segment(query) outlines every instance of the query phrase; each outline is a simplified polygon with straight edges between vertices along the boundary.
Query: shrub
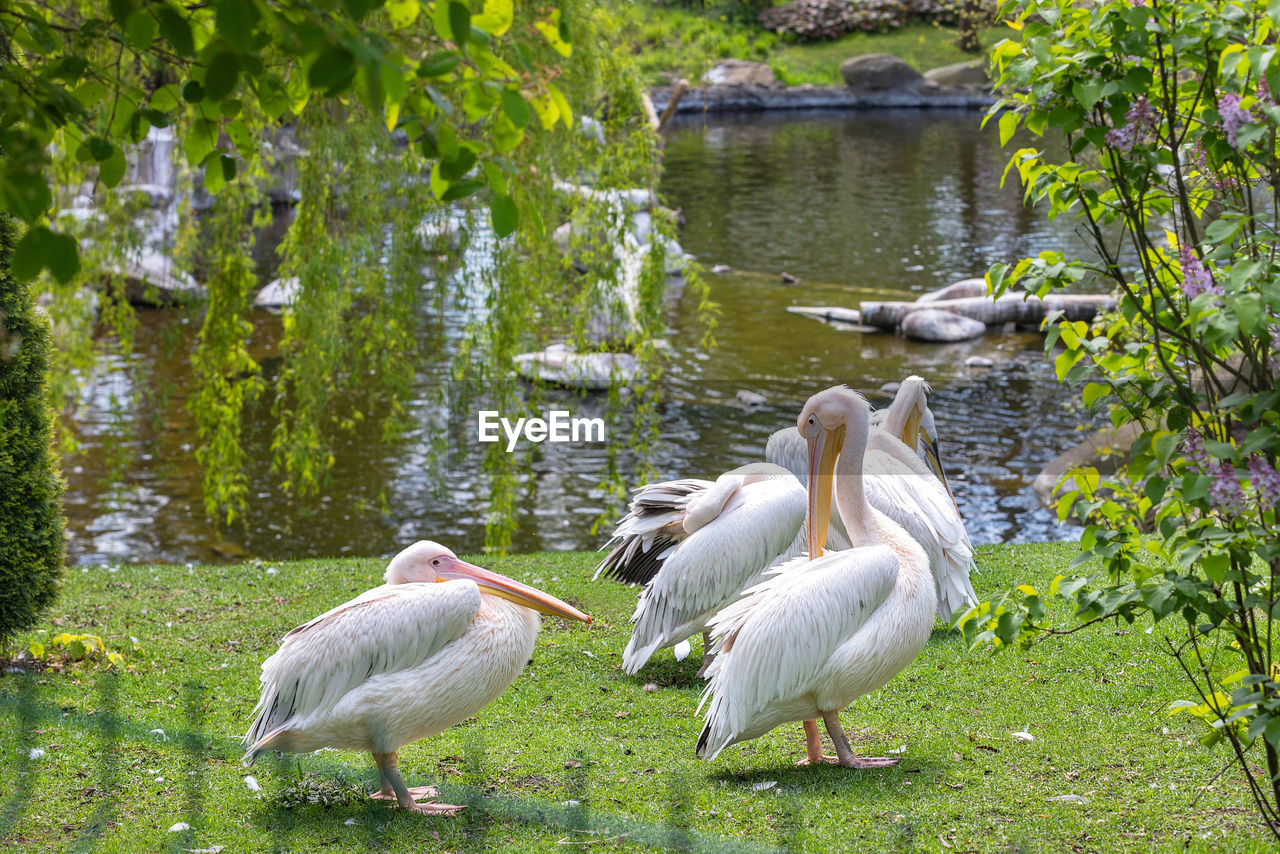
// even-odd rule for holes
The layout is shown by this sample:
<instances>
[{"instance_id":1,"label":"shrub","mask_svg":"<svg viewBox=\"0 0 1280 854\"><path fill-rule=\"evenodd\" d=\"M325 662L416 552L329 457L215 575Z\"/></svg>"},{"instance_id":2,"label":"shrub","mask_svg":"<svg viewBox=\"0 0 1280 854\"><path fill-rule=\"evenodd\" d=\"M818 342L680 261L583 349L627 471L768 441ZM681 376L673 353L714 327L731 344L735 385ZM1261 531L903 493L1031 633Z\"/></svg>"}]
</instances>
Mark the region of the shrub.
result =
<instances>
[{"instance_id":1,"label":"shrub","mask_svg":"<svg viewBox=\"0 0 1280 854\"><path fill-rule=\"evenodd\" d=\"M877 33L894 30L914 21L931 22L951 26L960 22L965 0L794 0L787 4L767 9L759 15L759 20L766 28L802 41L812 41L838 38L851 32ZM995 18L995 5L989 0L981 0L977 24L984 25Z\"/></svg>"},{"instance_id":2,"label":"shrub","mask_svg":"<svg viewBox=\"0 0 1280 854\"><path fill-rule=\"evenodd\" d=\"M1118 427L1131 423L1139 431L1125 467L1103 479L1095 469L1078 470L1058 509L1085 522L1080 559L1041 592L1026 584L982 604L961 619L967 638L1002 647L1104 620L1152 618L1152 638L1180 663L1191 695L1171 707L1206 723L1204 743L1226 745L1268 828L1280 839L1280 664L1274 639L1280 609L1280 252L1275 190L1280 172L1280 63L1276 55L1273 14L1262 0L1118 0L1086 6L1073 0L1032 0L1007 9L1023 32L1022 42L1003 41L992 51L1000 90L1012 93L994 110L1003 144L1020 131L1064 137L1068 145L1021 148L1010 160L1031 201L1079 218L1092 256L1083 261L1052 251L988 273L997 294L1015 279L1038 296L1095 277L1115 288L1117 311L1093 323L1050 322L1047 346L1059 378L1081 386L1083 401ZM1075 602L1078 625L1058 630L1049 622L1043 599L1056 596Z\"/></svg>"},{"instance_id":3,"label":"shrub","mask_svg":"<svg viewBox=\"0 0 1280 854\"><path fill-rule=\"evenodd\" d=\"M12 221L0 213L0 649L18 632L31 627L56 595L63 562L63 528L59 505L62 487L52 449L52 422L45 391L51 341L47 322L35 314L28 286L16 280L9 269L14 241Z\"/></svg>"}]
</instances>

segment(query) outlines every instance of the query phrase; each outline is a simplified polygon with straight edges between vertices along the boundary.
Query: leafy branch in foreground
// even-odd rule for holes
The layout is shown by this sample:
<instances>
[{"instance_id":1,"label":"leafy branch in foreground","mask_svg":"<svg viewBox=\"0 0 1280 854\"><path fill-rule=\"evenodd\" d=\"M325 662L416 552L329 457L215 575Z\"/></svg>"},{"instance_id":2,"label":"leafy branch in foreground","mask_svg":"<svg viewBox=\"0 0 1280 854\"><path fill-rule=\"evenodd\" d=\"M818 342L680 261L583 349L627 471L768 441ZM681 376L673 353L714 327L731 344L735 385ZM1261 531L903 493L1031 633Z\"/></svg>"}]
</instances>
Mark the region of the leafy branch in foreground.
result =
<instances>
[{"instance_id":1,"label":"leafy branch in foreground","mask_svg":"<svg viewBox=\"0 0 1280 854\"><path fill-rule=\"evenodd\" d=\"M1060 518L1073 514L1085 524L1081 554L1046 594L1075 601L1077 625L1149 615L1166 627L1164 641L1181 666L1195 698L1174 705L1209 724L1205 744L1228 743L1269 829L1280 839L1280 684L1273 639L1280 560L1280 470L1280 392L1276 351L1280 285L1277 128L1280 124L1280 68L1274 36L1280 5L1251 0L1184 2L1130 0L1086 6L1065 0L1036 0L1005 9L1023 38L998 44L991 55L1007 97L992 110L1004 145L1020 130L1066 137L1067 153L1062 160L1033 147L1016 150L1008 165L1022 180L1028 201L1078 218L1094 259L1069 259L1054 251L991 270L988 279L997 294L1016 280L1038 295L1085 280L1100 280L1116 290L1117 310L1092 324L1049 321L1046 347L1060 380L1080 385L1084 403L1137 433L1125 467L1105 479L1092 469L1073 472L1061 486ZM1023 584L980 605L959 620L969 641L1000 646L1029 644L1046 634L1069 632L1050 623L1040 590Z\"/></svg>"}]
</instances>

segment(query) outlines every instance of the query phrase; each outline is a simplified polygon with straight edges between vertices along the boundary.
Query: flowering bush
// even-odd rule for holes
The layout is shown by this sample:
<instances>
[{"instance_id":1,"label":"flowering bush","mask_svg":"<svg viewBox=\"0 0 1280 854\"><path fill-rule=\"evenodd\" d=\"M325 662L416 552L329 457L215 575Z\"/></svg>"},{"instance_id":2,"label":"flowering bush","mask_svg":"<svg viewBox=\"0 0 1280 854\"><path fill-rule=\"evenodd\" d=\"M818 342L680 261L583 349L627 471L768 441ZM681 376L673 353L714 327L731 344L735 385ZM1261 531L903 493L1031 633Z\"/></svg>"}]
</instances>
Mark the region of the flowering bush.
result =
<instances>
[{"instance_id":1,"label":"flowering bush","mask_svg":"<svg viewBox=\"0 0 1280 854\"><path fill-rule=\"evenodd\" d=\"M1195 697L1174 705L1207 723L1205 744L1227 743L1268 825L1280 837L1280 664L1274 657L1272 622L1280 613L1280 471L1280 369L1276 357L1280 303L1280 222L1275 191L1280 184L1279 107L1271 95L1280 84L1274 20L1261 0L1117 0L1088 7L1068 0L1033 0L1007 9L1023 39L1002 42L992 50L1001 91L1017 92L991 111L1006 145L1018 130L1066 137L1066 155L1059 159L1038 148L1020 148L1009 163L1023 181L1028 199L1079 218L1095 258L1081 261L1050 252L989 272L989 285L1000 294L1015 280L1037 295L1093 278L1115 287L1118 310L1094 324L1051 322L1047 342L1059 378L1081 386L1083 401L1118 426L1135 423L1140 430L1126 466L1105 481L1092 469L1076 471L1058 507L1061 517L1074 512L1085 524L1080 558L1044 592L1027 585L983 603L961 619L970 640L999 646L1030 643L1046 633L1063 633L1103 619L1152 616L1164 644L1182 665ZM1077 605L1078 626L1059 630L1047 620L1043 596L1067 597Z\"/></svg>"},{"instance_id":2,"label":"flowering bush","mask_svg":"<svg viewBox=\"0 0 1280 854\"><path fill-rule=\"evenodd\" d=\"M912 21L930 21L949 26L959 23L965 0L794 0L787 4L766 9L759 16L761 23L767 28L803 41L834 39L851 32L883 32L897 29ZM983 0L980 21L988 21L994 16L994 4Z\"/></svg>"}]
</instances>

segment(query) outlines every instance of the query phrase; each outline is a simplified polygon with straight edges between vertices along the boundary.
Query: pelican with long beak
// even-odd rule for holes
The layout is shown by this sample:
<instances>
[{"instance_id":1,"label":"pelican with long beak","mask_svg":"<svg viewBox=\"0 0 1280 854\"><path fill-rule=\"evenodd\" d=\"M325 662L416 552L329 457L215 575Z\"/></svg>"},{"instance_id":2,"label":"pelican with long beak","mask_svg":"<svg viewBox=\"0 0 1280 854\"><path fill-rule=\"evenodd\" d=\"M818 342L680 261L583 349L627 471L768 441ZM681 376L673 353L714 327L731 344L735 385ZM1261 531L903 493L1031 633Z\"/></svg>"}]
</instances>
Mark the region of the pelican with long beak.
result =
<instances>
[{"instance_id":1,"label":"pelican with long beak","mask_svg":"<svg viewBox=\"0 0 1280 854\"><path fill-rule=\"evenodd\" d=\"M970 577L975 568L971 543L955 502L941 461L934 419L928 404L929 385L917 375L904 379L890 406L873 413L863 468L865 494L870 504L902 526L926 551L935 580L939 617L949 624L954 614L978 602ZM807 465L805 440L789 428L774 433L767 442L766 459L792 470L803 482ZM841 548L835 532L844 533L844 523L837 508L830 521L832 548Z\"/></svg>"},{"instance_id":2,"label":"pelican with long beak","mask_svg":"<svg viewBox=\"0 0 1280 854\"><path fill-rule=\"evenodd\" d=\"M286 633L277 652L263 662L257 714L245 738L247 764L266 751L311 752L325 747L369 751L377 764L381 787L375 798L395 800L400 807L428 814L454 814L463 807L416 801L435 792L433 787L408 788L398 772L397 751L402 745L437 734L475 714L515 681L529 659L539 628L538 612L590 623L592 618L558 598L458 558L451 550L435 542L420 541L398 553L387 566L382 584Z\"/></svg>"},{"instance_id":3,"label":"pelican with long beak","mask_svg":"<svg viewBox=\"0 0 1280 854\"><path fill-rule=\"evenodd\" d=\"M908 533L866 500L862 471L869 430L869 407L863 397L841 386L811 396L800 416L797 428L807 444L809 556L784 563L712 620L714 660L708 669L709 685L702 703L710 702L697 749L698 756L711 760L727 746L757 737L788 721L805 721L806 757L801 764L831 761L853 769L894 765L898 759L856 757L840 725L839 712L857 698L879 688L915 659L929 638L937 602L926 553ZM823 555L831 511L833 486L837 506L854 547ZM835 745L837 757L823 755L816 721L821 717Z\"/></svg>"}]
</instances>

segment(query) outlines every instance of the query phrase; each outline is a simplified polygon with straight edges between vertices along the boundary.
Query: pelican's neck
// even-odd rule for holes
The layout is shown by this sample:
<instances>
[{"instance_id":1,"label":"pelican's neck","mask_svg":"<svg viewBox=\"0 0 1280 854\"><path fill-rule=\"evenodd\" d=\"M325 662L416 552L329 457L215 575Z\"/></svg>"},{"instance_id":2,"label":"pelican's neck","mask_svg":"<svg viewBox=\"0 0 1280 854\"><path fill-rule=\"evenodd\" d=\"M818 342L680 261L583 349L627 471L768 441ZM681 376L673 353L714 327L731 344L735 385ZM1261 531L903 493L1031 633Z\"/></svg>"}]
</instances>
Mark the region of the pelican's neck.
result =
<instances>
[{"instance_id":1,"label":"pelican's neck","mask_svg":"<svg viewBox=\"0 0 1280 854\"><path fill-rule=\"evenodd\" d=\"M856 547L883 543L873 516L873 511L866 498L863 481L863 466L869 425L866 410L857 413L851 412L846 424L847 435L846 442L837 460L835 470L835 502L848 533L852 546Z\"/></svg>"}]
</instances>

